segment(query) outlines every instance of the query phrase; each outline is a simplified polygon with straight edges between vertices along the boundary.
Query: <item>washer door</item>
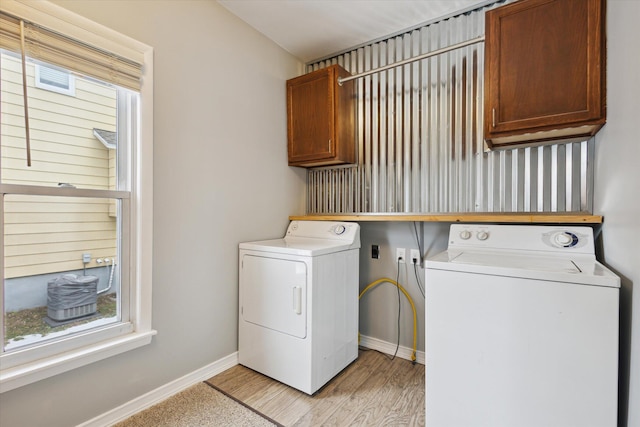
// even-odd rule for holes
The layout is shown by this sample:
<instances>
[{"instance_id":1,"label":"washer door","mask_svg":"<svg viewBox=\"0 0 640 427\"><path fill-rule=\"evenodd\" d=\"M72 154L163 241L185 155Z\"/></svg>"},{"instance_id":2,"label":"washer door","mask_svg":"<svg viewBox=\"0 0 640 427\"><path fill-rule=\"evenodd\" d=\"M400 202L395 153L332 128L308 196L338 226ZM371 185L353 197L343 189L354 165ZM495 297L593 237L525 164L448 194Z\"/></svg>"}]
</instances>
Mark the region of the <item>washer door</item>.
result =
<instances>
[{"instance_id":1,"label":"washer door","mask_svg":"<svg viewBox=\"0 0 640 427\"><path fill-rule=\"evenodd\" d=\"M302 261L280 259L246 254L242 257L240 275L241 316L245 321L299 338L306 338L307 264Z\"/></svg>"}]
</instances>

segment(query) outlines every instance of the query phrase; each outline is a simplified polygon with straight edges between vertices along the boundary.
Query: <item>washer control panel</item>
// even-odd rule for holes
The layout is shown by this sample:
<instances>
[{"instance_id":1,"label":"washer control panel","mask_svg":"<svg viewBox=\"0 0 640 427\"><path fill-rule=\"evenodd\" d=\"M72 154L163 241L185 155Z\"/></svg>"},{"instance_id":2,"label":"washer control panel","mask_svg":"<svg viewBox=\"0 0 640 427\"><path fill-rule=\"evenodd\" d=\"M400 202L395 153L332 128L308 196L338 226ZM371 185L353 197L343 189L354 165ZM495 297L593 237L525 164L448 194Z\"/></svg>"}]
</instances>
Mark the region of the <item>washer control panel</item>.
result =
<instances>
[{"instance_id":1,"label":"washer control panel","mask_svg":"<svg viewBox=\"0 0 640 427\"><path fill-rule=\"evenodd\" d=\"M578 248L584 246L589 240L589 236L590 235L573 230L559 230L555 231L551 231L542 235L543 242L549 246L557 248Z\"/></svg>"},{"instance_id":2,"label":"washer control panel","mask_svg":"<svg viewBox=\"0 0 640 427\"><path fill-rule=\"evenodd\" d=\"M518 225L452 224L450 230L448 248L463 248L521 250L564 252L569 251L590 254L594 254L593 231L590 227L558 226Z\"/></svg>"},{"instance_id":3,"label":"washer control panel","mask_svg":"<svg viewBox=\"0 0 640 427\"><path fill-rule=\"evenodd\" d=\"M476 232L467 229L463 229L463 230L459 232L458 237L462 240L467 241L474 238L481 241L487 240L489 237L489 232L485 230L480 230Z\"/></svg>"}]
</instances>

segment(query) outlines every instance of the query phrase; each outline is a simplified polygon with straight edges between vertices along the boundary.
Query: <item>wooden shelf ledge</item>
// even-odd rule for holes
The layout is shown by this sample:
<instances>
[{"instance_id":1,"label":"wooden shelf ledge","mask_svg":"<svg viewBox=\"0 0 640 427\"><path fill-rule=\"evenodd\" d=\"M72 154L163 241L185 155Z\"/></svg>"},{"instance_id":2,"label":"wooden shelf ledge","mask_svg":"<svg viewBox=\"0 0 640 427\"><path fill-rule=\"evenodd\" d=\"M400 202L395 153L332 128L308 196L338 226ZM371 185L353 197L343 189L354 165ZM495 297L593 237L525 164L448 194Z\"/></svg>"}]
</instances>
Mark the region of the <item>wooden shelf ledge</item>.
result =
<instances>
[{"instance_id":1,"label":"wooden shelf ledge","mask_svg":"<svg viewBox=\"0 0 640 427\"><path fill-rule=\"evenodd\" d=\"M578 224L599 224L603 222L603 217L598 215L592 215L588 213L572 212L574 213L427 213L423 214L419 213L396 214L380 213L336 214L314 214L310 215L290 216L289 220L324 221L348 221L361 222L384 221L406 221L413 222L482 223L550 223L561 224L565 223Z\"/></svg>"}]
</instances>

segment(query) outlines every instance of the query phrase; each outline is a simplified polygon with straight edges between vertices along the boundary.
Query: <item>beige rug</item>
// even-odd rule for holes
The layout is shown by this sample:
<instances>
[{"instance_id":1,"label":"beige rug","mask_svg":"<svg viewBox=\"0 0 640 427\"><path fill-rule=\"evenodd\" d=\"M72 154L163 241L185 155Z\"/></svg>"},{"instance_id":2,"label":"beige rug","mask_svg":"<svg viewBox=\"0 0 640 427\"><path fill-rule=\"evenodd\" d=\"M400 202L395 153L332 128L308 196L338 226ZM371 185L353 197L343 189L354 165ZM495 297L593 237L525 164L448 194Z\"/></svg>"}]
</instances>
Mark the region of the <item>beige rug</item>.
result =
<instances>
[{"instance_id":1,"label":"beige rug","mask_svg":"<svg viewBox=\"0 0 640 427\"><path fill-rule=\"evenodd\" d=\"M195 427L214 426L253 427L266 426L264 427L281 426L278 423L229 397L212 386L205 383L199 383L115 425L115 427Z\"/></svg>"}]
</instances>

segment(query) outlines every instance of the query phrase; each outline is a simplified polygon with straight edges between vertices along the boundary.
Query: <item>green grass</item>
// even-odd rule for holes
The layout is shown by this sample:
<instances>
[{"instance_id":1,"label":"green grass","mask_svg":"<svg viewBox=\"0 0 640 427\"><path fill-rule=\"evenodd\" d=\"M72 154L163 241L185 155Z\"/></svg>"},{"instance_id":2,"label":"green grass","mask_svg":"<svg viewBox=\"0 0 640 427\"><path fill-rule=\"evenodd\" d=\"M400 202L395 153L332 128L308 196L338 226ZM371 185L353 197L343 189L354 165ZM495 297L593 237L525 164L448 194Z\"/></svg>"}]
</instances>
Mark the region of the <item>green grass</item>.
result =
<instances>
[{"instance_id":1,"label":"green grass","mask_svg":"<svg viewBox=\"0 0 640 427\"><path fill-rule=\"evenodd\" d=\"M34 334L41 334L43 337L51 333L65 330L71 327L90 322L100 318L117 316L117 304L116 295L115 293L98 296L97 305L97 311L100 315L86 319L81 319L62 325L55 327L50 326L43 320L47 315L47 308L46 306L6 313L5 318L5 346L12 339L19 340L26 336Z\"/></svg>"}]
</instances>

